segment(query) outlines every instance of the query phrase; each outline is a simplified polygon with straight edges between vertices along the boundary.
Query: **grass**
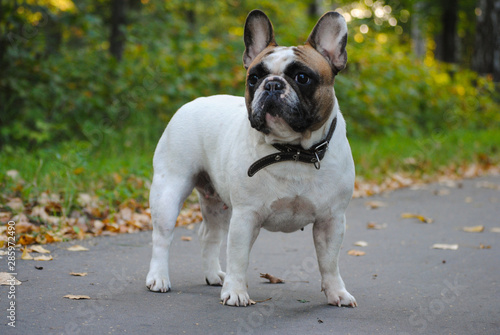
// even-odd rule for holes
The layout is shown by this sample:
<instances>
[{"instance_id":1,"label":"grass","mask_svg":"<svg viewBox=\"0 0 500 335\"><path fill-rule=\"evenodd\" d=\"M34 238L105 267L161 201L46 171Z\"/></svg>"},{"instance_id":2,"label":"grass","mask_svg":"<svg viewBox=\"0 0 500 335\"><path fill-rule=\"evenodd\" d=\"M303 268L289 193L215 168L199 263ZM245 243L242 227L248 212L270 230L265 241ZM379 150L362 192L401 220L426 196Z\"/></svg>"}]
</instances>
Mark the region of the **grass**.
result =
<instances>
[{"instance_id":1,"label":"grass","mask_svg":"<svg viewBox=\"0 0 500 335\"><path fill-rule=\"evenodd\" d=\"M365 180L380 181L392 173L406 173L418 178L440 174L447 169L467 164L491 164L496 165L500 163L500 130L493 129L485 130L456 130L445 133L435 133L421 138L412 138L394 135L370 140L351 139L350 141L356 167L357 176Z\"/></svg>"},{"instance_id":2,"label":"grass","mask_svg":"<svg viewBox=\"0 0 500 335\"><path fill-rule=\"evenodd\" d=\"M65 143L53 148L43 149L33 153L22 151L1 154L0 185L3 191L0 195L1 205L9 197L17 196L26 201L34 201L43 192L61 194L62 205L69 210L74 206L78 194L85 193L97 196L112 208L130 199L134 199L140 203L147 204L150 181L152 176L152 160L155 144L143 145L139 148L132 145L127 147L121 142L117 141L96 147L92 147L85 143ZM368 181L380 181L393 173L405 173L417 178L443 173L443 168L475 163L490 164L500 164L500 131L491 129L478 131L460 130L433 134L420 138L410 138L396 135L367 140L350 138L358 178ZM21 179L14 180L6 175L8 170L17 170Z\"/></svg>"}]
</instances>

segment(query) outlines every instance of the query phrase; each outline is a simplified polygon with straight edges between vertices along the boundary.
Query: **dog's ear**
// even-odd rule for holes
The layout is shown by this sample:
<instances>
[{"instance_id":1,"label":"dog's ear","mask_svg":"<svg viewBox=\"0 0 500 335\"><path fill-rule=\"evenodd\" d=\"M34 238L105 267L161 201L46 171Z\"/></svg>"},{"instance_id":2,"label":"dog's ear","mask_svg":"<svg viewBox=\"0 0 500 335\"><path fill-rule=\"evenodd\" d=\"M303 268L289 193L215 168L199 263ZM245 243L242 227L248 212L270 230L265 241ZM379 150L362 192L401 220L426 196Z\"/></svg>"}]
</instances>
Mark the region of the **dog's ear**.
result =
<instances>
[{"instance_id":1,"label":"dog's ear","mask_svg":"<svg viewBox=\"0 0 500 335\"><path fill-rule=\"evenodd\" d=\"M243 62L246 70L248 68L257 55L261 53L265 48L271 45L276 46L273 27L271 22L264 12L257 10L253 10L248 14L245 25L244 32L245 51L243 57Z\"/></svg>"},{"instance_id":2,"label":"dog's ear","mask_svg":"<svg viewBox=\"0 0 500 335\"><path fill-rule=\"evenodd\" d=\"M347 60L346 44L347 42L347 26L344 18L341 14L331 11L324 14L318 21L308 38L306 44L310 45L326 58L335 74L345 68Z\"/></svg>"}]
</instances>

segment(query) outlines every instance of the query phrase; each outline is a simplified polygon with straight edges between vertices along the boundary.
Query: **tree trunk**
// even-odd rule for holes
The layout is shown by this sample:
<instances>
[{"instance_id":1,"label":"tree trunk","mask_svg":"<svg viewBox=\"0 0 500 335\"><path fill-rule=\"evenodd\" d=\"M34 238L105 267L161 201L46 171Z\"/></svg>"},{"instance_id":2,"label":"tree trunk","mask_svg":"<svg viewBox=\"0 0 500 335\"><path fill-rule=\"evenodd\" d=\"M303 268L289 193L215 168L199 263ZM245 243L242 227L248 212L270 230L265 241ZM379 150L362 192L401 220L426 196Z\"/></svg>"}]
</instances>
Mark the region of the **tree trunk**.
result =
<instances>
[{"instance_id":1,"label":"tree trunk","mask_svg":"<svg viewBox=\"0 0 500 335\"><path fill-rule=\"evenodd\" d=\"M426 54L426 40L424 34L422 30L422 12L423 4L421 1L417 1L413 6L413 9L411 19L411 33L412 49L415 55L419 58L424 58Z\"/></svg>"},{"instance_id":2,"label":"tree trunk","mask_svg":"<svg viewBox=\"0 0 500 335\"><path fill-rule=\"evenodd\" d=\"M455 63L457 60L457 33L458 11L458 0L441 0L441 19L442 27L441 32L436 39L436 58L442 61L450 63Z\"/></svg>"},{"instance_id":3,"label":"tree trunk","mask_svg":"<svg viewBox=\"0 0 500 335\"><path fill-rule=\"evenodd\" d=\"M127 0L111 0L111 32L109 41L110 45L110 53L119 61L121 60L124 48L125 42L125 35L124 30L126 22L126 10Z\"/></svg>"},{"instance_id":4,"label":"tree trunk","mask_svg":"<svg viewBox=\"0 0 500 335\"><path fill-rule=\"evenodd\" d=\"M8 45L7 44L7 33L6 29L5 31L0 30L0 74L3 78L2 70L4 67L4 60ZM3 23L5 14L6 8L9 5L4 5L3 1L1 0L0 1L0 23Z\"/></svg>"},{"instance_id":5,"label":"tree trunk","mask_svg":"<svg viewBox=\"0 0 500 335\"><path fill-rule=\"evenodd\" d=\"M478 5L479 11L477 17L477 21L475 43L475 49L472 64L474 70L481 74L492 74L495 82L500 83L500 0L479 0Z\"/></svg>"}]
</instances>

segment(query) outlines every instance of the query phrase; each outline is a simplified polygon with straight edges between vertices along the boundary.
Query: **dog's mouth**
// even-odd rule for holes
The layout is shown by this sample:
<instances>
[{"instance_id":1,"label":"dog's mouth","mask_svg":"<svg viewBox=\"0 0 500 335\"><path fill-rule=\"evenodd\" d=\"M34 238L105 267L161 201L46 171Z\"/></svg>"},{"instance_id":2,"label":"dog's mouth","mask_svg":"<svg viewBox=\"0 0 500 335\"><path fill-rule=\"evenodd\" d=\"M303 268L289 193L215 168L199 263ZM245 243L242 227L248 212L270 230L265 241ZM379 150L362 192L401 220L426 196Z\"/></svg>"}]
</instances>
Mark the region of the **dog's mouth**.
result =
<instances>
[{"instance_id":1,"label":"dog's mouth","mask_svg":"<svg viewBox=\"0 0 500 335\"><path fill-rule=\"evenodd\" d=\"M293 104L289 104L283 96L272 95L268 94L263 94L263 96L258 99L256 103L252 103L252 110L249 116L251 126L257 130L267 134L271 133L274 130L284 130L287 128L297 133L301 133L305 131L313 124L314 120L300 105Z\"/></svg>"}]
</instances>

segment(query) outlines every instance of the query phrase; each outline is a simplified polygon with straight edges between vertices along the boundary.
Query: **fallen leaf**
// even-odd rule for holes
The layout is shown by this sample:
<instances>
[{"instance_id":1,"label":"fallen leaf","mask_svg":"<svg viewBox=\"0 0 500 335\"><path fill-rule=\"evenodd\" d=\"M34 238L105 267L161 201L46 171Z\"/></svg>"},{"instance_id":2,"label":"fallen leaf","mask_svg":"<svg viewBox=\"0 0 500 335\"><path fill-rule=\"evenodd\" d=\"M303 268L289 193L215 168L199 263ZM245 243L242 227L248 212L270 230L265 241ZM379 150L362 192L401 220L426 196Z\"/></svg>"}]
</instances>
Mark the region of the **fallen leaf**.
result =
<instances>
[{"instance_id":1,"label":"fallen leaf","mask_svg":"<svg viewBox=\"0 0 500 335\"><path fill-rule=\"evenodd\" d=\"M267 273L266 274L260 273L260 278L268 279L271 284L284 283L285 281L281 279Z\"/></svg>"},{"instance_id":2,"label":"fallen leaf","mask_svg":"<svg viewBox=\"0 0 500 335\"><path fill-rule=\"evenodd\" d=\"M0 256L8 255L8 251L6 250L0 250Z\"/></svg>"},{"instance_id":3,"label":"fallen leaf","mask_svg":"<svg viewBox=\"0 0 500 335\"><path fill-rule=\"evenodd\" d=\"M113 177L114 182L117 184L121 183L123 179L122 176L117 173L113 173L112 177Z\"/></svg>"},{"instance_id":4,"label":"fallen leaf","mask_svg":"<svg viewBox=\"0 0 500 335\"><path fill-rule=\"evenodd\" d=\"M35 266L35 269L39 270L43 270L43 267L41 266Z\"/></svg>"},{"instance_id":5,"label":"fallen leaf","mask_svg":"<svg viewBox=\"0 0 500 335\"><path fill-rule=\"evenodd\" d=\"M494 227L490 229L490 231L496 233L500 233L500 227Z\"/></svg>"},{"instance_id":6,"label":"fallen leaf","mask_svg":"<svg viewBox=\"0 0 500 335\"><path fill-rule=\"evenodd\" d=\"M22 212L20 211L24 210L24 206L23 202L21 198L10 198L6 204L9 207L13 210L17 212Z\"/></svg>"},{"instance_id":7,"label":"fallen leaf","mask_svg":"<svg viewBox=\"0 0 500 335\"><path fill-rule=\"evenodd\" d=\"M75 300L90 299L90 297L86 295L75 295L69 294L63 297L66 298L70 299Z\"/></svg>"},{"instance_id":8,"label":"fallen leaf","mask_svg":"<svg viewBox=\"0 0 500 335\"><path fill-rule=\"evenodd\" d=\"M374 222L368 222L367 225L367 229L379 230L384 229L388 226L387 225L386 223L380 224L378 224Z\"/></svg>"},{"instance_id":9,"label":"fallen leaf","mask_svg":"<svg viewBox=\"0 0 500 335\"><path fill-rule=\"evenodd\" d=\"M376 209L382 207L386 207L387 205L387 204L381 201L367 201L369 202L365 202L365 206L370 209Z\"/></svg>"},{"instance_id":10,"label":"fallen leaf","mask_svg":"<svg viewBox=\"0 0 500 335\"><path fill-rule=\"evenodd\" d=\"M491 249L491 245L485 245L481 243L479 247L479 249Z\"/></svg>"},{"instance_id":11,"label":"fallen leaf","mask_svg":"<svg viewBox=\"0 0 500 335\"><path fill-rule=\"evenodd\" d=\"M12 274L4 272L0 272L0 285L10 286L13 285L20 285L23 284L12 275Z\"/></svg>"},{"instance_id":12,"label":"fallen leaf","mask_svg":"<svg viewBox=\"0 0 500 335\"><path fill-rule=\"evenodd\" d=\"M500 190L500 184L492 183L494 182L482 181L484 182L480 182L476 183L476 187L479 188L485 188L495 190Z\"/></svg>"},{"instance_id":13,"label":"fallen leaf","mask_svg":"<svg viewBox=\"0 0 500 335\"><path fill-rule=\"evenodd\" d=\"M39 253L50 253L50 251L44 248L42 247L44 246L39 245L35 245L30 247L31 251Z\"/></svg>"},{"instance_id":14,"label":"fallen leaf","mask_svg":"<svg viewBox=\"0 0 500 335\"><path fill-rule=\"evenodd\" d=\"M365 247L369 244L365 241L358 241L354 243L355 246L364 247Z\"/></svg>"},{"instance_id":15,"label":"fallen leaf","mask_svg":"<svg viewBox=\"0 0 500 335\"><path fill-rule=\"evenodd\" d=\"M306 303L310 302L310 301L303 299L299 299L296 301L299 301L301 303Z\"/></svg>"},{"instance_id":16,"label":"fallen leaf","mask_svg":"<svg viewBox=\"0 0 500 335\"><path fill-rule=\"evenodd\" d=\"M21 256L21 259L26 260L33 260L33 257L28 253L28 249L26 248L25 247Z\"/></svg>"},{"instance_id":17,"label":"fallen leaf","mask_svg":"<svg viewBox=\"0 0 500 335\"><path fill-rule=\"evenodd\" d=\"M16 179L20 177L20 175L18 171L16 170L8 170L7 172L6 170L6 175L10 177L12 179Z\"/></svg>"},{"instance_id":18,"label":"fallen leaf","mask_svg":"<svg viewBox=\"0 0 500 335\"><path fill-rule=\"evenodd\" d=\"M482 225L476 225L478 226L474 226L464 227L463 230L464 232L475 233L483 232L484 230L484 226Z\"/></svg>"},{"instance_id":19,"label":"fallen leaf","mask_svg":"<svg viewBox=\"0 0 500 335\"><path fill-rule=\"evenodd\" d=\"M425 217L425 216L419 214L407 213L402 213L401 216L401 218L407 219L408 218L415 218L419 220L424 223L432 223L433 221L433 219Z\"/></svg>"},{"instance_id":20,"label":"fallen leaf","mask_svg":"<svg viewBox=\"0 0 500 335\"><path fill-rule=\"evenodd\" d=\"M75 175L79 175L83 173L84 172L84 168L82 167L77 167L77 168L73 170L73 172Z\"/></svg>"},{"instance_id":21,"label":"fallen leaf","mask_svg":"<svg viewBox=\"0 0 500 335\"><path fill-rule=\"evenodd\" d=\"M34 243L35 241L35 237L31 236L32 235L28 235L24 234L26 235L21 235L18 240L18 243L22 245L29 245Z\"/></svg>"},{"instance_id":22,"label":"fallen leaf","mask_svg":"<svg viewBox=\"0 0 500 335\"><path fill-rule=\"evenodd\" d=\"M83 207L91 205L93 200L91 195L85 193L81 193L78 195L77 202Z\"/></svg>"},{"instance_id":23,"label":"fallen leaf","mask_svg":"<svg viewBox=\"0 0 500 335\"><path fill-rule=\"evenodd\" d=\"M472 203L473 201L472 197L466 197L465 200L466 203Z\"/></svg>"},{"instance_id":24,"label":"fallen leaf","mask_svg":"<svg viewBox=\"0 0 500 335\"><path fill-rule=\"evenodd\" d=\"M73 276L87 276L88 273L86 272L81 273L73 272L68 273Z\"/></svg>"},{"instance_id":25,"label":"fallen leaf","mask_svg":"<svg viewBox=\"0 0 500 335\"><path fill-rule=\"evenodd\" d=\"M53 260L53 257L50 255L41 255L43 256L39 256L32 258L36 261L48 261Z\"/></svg>"},{"instance_id":26,"label":"fallen leaf","mask_svg":"<svg viewBox=\"0 0 500 335\"><path fill-rule=\"evenodd\" d=\"M80 245L74 245L68 248L67 249L67 250L72 251L88 251L89 249L84 247Z\"/></svg>"},{"instance_id":27,"label":"fallen leaf","mask_svg":"<svg viewBox=\"0 0 500 335\"><path fill-rule=\"evenodd\" d=\"M431 247L434 249L451 250L457 250L458 248L458 244L435 244Z\"/></svg>"},{"instance_id":28,"label":"fallen leaf","mask_svg":"<svg viewBox=\"0 0 500 335\"><path fill-rule=\"evenodd\" d=\"M12 215L10 212L6 212L0 211L0 223L6 223L11 219ZM6 228L6 226L2 226L5 228Z\"/></svg>"},{"instance_id":29,"label":"fallen leaf","mask_svg":"<svg viewBox=\"0 0 500 335\"><path fill-rule=\"evenodd\" d=\"M348 255L355 256L362 256L366 254L366 252L358 250L352 249L348 251Z\"/></svg>"},{"instance_id":30,"label":"fallen leaf","mask_svg":"<svg viewBox=\"0 0 500 335\"><path fill-rule=\"evenodd\" d=\"M450 190L448 189L438 189L440 190L435 190L433 193L438 196L443 196L448 195L450 194Z\"/></svg>"},{"instance_id":31,"label":"fallen leaf","mask_svg":"<svg viewBox=\"0 0 500 335\"><path fill-rule=\"evenodd\" d=\"M192 239L192 237L188 236L181 236L181 240L184 241L191 241Z\"/></svg>"}]
</instances>

